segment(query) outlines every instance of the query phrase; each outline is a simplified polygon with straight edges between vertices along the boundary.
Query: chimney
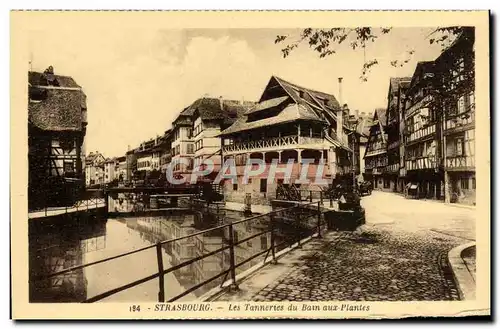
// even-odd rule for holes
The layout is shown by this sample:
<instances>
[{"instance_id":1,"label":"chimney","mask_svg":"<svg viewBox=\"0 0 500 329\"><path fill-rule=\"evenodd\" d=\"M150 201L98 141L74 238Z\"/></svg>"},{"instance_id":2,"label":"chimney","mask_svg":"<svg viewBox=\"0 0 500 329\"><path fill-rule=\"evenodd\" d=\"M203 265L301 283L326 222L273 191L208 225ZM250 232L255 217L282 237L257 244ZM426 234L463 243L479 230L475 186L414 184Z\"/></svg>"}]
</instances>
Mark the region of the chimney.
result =
<instances>
[{"instance_id":1,"label":"chimney","mask_svg":"<svg viewBox=\"0 0 500 329\"><path fill-rule=\"evenodd\" d=\"M343 109L341 103L342 105L342 82L343 78L339 76L338 80L339 84L339 101L340 107L336 112L337 119L336 122L336 131L337 137L339 141L342 141L343 131Z\"/></svg>"},{"instance_id":2,"label":"chimney","mask_svg":"<svg viewBox=\"0 0 500 329\"><path fill-rule=\"evenodd\" d=\"M355 116L357 120L359 117L359 110L355 110Z\"/></svg>"},{"instance_id":3,"label":"chimney","mask_svg":"<svg viewBox=\"0 0 500 329\"><path fill-rule=\"evenodd\" d=\"M219 100L220 106L221 111L225 110L224 109L223 104L223 97L221 96L219 96Z\"/></svg>"}]
</instances>

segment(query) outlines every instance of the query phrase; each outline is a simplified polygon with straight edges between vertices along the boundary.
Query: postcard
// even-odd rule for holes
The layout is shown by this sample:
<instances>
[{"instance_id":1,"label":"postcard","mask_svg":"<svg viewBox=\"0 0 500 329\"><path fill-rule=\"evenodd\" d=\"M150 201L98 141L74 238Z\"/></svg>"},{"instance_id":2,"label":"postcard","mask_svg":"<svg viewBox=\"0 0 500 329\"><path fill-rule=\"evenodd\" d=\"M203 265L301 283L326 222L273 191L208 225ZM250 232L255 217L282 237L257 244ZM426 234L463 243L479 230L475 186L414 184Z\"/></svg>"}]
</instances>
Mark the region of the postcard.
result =
<instances>
[{"instance_id":1,"label":"postcard","mask_svg":"<svg viewBox=\"0 0 500 329\"><path fill-rule=\"evenodd\" d=\"M12 319L322 319L490 316L490 156L489 13L485 11L11 11L11 239Z\"/></svg>"}]
</instances>

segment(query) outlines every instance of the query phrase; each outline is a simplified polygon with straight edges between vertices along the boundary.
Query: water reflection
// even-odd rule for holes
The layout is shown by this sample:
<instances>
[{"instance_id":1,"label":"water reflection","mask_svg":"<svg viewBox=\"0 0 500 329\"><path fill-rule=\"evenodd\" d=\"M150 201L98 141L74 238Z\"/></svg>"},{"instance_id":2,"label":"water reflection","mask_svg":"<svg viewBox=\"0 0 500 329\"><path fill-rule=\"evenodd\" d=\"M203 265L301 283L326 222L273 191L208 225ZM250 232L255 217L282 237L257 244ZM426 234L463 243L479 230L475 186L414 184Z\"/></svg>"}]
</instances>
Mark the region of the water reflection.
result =
<instances>
[{"instance_id":1,"label":"water reflection","mask_svg":"<svg viewBox=\"0 0 500 329\"><path fill-rule=\"evenodd\" d=\"M30 301L35 302L76 302L83 301L106 291L148 276L158 271L157 255L155 248L45 280L34 280L34 276L50 274L69 267L88 263L154 244L160 241L172 240L224 224L233 223L245 217L239 212L210 209L192 209L194 210L172 211L161 216L148 217L144 216L124 219L102 219L74 214L70 221L55 223L30 222ZM165 278L165 290L166 300L170 299L226 270L230 267L229 250L224 250L167 274ZM226 227L167 243L163 245L163 262L166 269L214 251L228 245L230 230ZM235 247L235 264L241 264L254 255L269 248L271 244L271 235L269 230L269 217L263 218L233 225L233 239L235 243L259 233L264 233L241 243ZM155 279L109 297L103 301L139 302L144 301L154 302L158 300L159 280ZM223 276L186 295L180 300L185 301L193 300L230 278ZM284 219L280 222L279 233L275 238L278 244L295 235L298 229ZM126 211L132 207L137 207L135 200L115 198L109 206ZM266 253L239 266L236 270L237 274L248 269L264 259ZM307 231L302 227L301 232L305 235Z\"/></svg>"}]
</instances>

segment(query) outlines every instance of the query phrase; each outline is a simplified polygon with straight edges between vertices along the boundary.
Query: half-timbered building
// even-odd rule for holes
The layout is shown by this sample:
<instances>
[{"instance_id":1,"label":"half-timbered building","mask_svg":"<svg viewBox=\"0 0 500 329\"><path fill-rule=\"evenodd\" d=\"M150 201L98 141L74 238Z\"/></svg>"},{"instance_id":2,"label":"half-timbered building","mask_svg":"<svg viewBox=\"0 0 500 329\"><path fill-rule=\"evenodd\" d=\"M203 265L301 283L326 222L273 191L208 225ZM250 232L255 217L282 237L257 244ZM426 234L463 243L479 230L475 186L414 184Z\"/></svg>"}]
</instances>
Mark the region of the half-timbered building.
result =
<instances>
[{"instance_id":1,"label":"half-timbered building","mask_svg":"<svg viewBox=\"0 0 500 329\"><path fill-rule=\"evenodd\" d=\"M366 180L372 182L374 188L376 189L390 191L390 180L382 175L387 164L387 136L385 132L386 116L386 109L380 108L374 111L372 123L364 156L365 166L365 172Z\"/></svg>"},{"instance_id":2,"label":"half-timbered building","mask_svg":"<svg viewBox=\"0 0 500 329\"><path fill-rule=\"evenodd\" d=\"M475 174L475 111L474 66L474 28L464 28L462 33L451 46L444 51L435 61L438 75L444 97L443 101L443 164L445 173L446 201L470 204L475 204L476 179Z\"/></svg>"},{"instance_id":3,"label":"half-timbered building","mask_svg":"<svg viewBox=\"0 0 500 329\"><path fill-rule=\"evenodd\" d=\"M403 116L404 102L405 92L411 81L411 77L398 77L390 79L388 95L388 102L385 128L387 136L387 165L384 170L384 175L389 181L391 191L400 192L404 191L404 176L400 169L404 167L404 162L401 155L404 154L404 143L401 142L403 134L404 123Z\"/></svg>"},{"instance_id":4,"label":"half-timbered building","mask_svg":"<svg viewBox=\"0 0 500 329\"><path fill-rule=\"evenodd\" d=\"M348 145L355 135L346 123L349 117L348 108L342 108L333 95L302 87L284 80L276 76L272 76L258 102L232 125L221 133L222 141L222 152L224 159L232 158L236 164L237 172L237 182L227 180L224 186L224 193L227 202L242 204L246 198L251 197L252 208L261 205L269 205L270 200L276 198L276 189L280 184L287 185L296 184L301 174L303 158L314 161L309 164L306 176L310 183L296 186L303 189L320 189L314 182L322 161L325 165L319 175L326 179L339 179L347 177L352 183L352 175L353 149ZM248 159L259 159L265 161L266 169L259 177L251 177L246 184L243 180L244 170ZM293 160L293 165L290 180L284 182L284 172L277 172L274 180L268 180L270 164L276 160L280 169L286 168L288 161Z\"/></svg>"},{"instance_id":5,"label":"half-timbered building","mask_svg":"<svg viewBox=\"0 0 500 329\"><path fill-rule=\"evenodd\" d=\"M406 100L404 116L405 124L404 134L405 146L405 163L406 179L407 183L418 185L418 196L422 198L439 199L442 197L442 173L439 169L439 150L441 142L440 125L440 118L436 109L433 91L437 82L435 76L435 64L432 60L428 62L419 62L415 70L409 87L406 93Z\"/></svg>"},{"instance_id":6,"label":"half-timbered building","mask_svg":"<svg viewBox=\"0 0 500 329\"><path fill-rule=\"evenodd\" d=\"M28 154L29 164L29 203L30 207L46 206L72 203L84 185L83 163L84 155L84 141L86 132L87 116L86 95L72 77L54 74L54 68L50 67L42 73L30 71L28 75L28 138L29 150Z\"/></svg>"}]
</instances>

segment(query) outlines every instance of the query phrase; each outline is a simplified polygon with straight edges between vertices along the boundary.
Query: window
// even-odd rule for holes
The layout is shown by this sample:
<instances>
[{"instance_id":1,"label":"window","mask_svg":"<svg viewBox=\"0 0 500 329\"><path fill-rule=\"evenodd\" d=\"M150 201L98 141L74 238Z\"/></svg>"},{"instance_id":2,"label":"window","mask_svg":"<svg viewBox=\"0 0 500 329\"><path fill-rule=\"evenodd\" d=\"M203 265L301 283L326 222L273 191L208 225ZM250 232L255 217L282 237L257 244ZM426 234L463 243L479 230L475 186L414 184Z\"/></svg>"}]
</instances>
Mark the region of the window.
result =
<instances>
[{"instance_id":1,"label":"window","mask_svg":"<svg viewBox=\"0 0 500 329\"><path fill-rule=\"evenodd\" d=\"M175 149L176 150L175 153L176 155L180 154L180 145L177 145Z\"/></svg>"},{"instance_id":2,"label":"window","mask_svg":"<svg viewBox=\"0 0 500 329\"><path fill-rule=\"evenodd\" d=\"M458 112L459 114L465 112L466 110L465 102L465 98L464 96L460 96L458 100L457 109L458 107Z\"/></svg>"},{"instance_id":3,"label":"window","mask_svg":"<svg viewBox=\"0 0 500 329\"><path fill-rule=\"evenodd\" d=\"M267 242L267 237L265 236L261 236L260 239L261 246L261 250L265 250L268 249Z\"/></svg>"},{"instance_id":4,"label":"window","mask_svg":"<svg viewBox=\"0 0 500 329\"><path fill-rule=\"evenodd\" d=\"M64 171L65 173L69 172L73 172L74 171L73 162L64 162Z\"/></svg>"},{"instance_id":5,"label":"window","mask_svg":"<svg viewBox=\"0 0 500 329\"><path fill-rule=\"evenodd\" d=\"M383 186L384 188L388 188L390 187L390 183L388 179L384 179L383 182Z\"/></svg>"},{"instance_id":6,"label":"window","mask_svg":"<svg viewBox=\"0 0 500 329\"><path fill-rule=\"evenodd\" d=\"M238 184L233 184L233 191L237 191L238 189Z\"/></svg>"},{"instance_id":7,"label":"window","mask_svg":"<svg viewBox=\"0 0 500 329\"><path fill-rule=\"evenodd\" d=\"M467 178L462 178L460 181L461 189L468 190L469 188L469 179Z\"/></svg>"},{"instance_id":8,"label":"window","mask_svg":"<svg viewBox=\"0 0 500 329\"><path fill-rule=\"evenodd\" d=\"M193 144L191 143L189 144L187 144L187 154L191 154L194 153L193 146Z\"/></svg>"},{"instance_id":9,"label":"window","mask_svg":"<svg viewBox=\"0 0 500 329\"><path fill-rule=\"evenodd\" d=\"M455 142L455 151L456 156L462 156L463 154L463 139L461 138L457 138Z\"/></svg>"},{"instance_id":10,"label":"window","mask_svg":"<svg viewBox=\"0 0 500 329\"><path fill-rule=\"evenodd\" d=\"M192 138L193 134L192 128L187 128L186 130L187 134L187 138L189 139Z\"/></svg>"},{"instance_id":11,"label":"window","mask_svg":"<svg viewBox=\"0 0 500 329\"><path fill-rule=\"evenodd\" d=\"M260 192L262 193L266 193L267 191L267 179L261 179L260 182Z\"/></svg>"},{"instance_id":12,"label":"window","mask_svg":"<svg viewBox=\"0 0 500 329\"><path fill-rule=\"evenodd\" d=\"M472 189L474 189L475 191L476 187L476 181L475 177L473 177L471 178L472 184Z\"/></svg>"}]
</instances>

